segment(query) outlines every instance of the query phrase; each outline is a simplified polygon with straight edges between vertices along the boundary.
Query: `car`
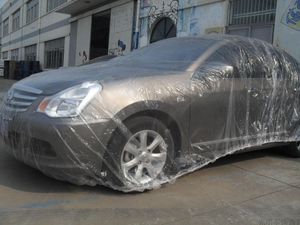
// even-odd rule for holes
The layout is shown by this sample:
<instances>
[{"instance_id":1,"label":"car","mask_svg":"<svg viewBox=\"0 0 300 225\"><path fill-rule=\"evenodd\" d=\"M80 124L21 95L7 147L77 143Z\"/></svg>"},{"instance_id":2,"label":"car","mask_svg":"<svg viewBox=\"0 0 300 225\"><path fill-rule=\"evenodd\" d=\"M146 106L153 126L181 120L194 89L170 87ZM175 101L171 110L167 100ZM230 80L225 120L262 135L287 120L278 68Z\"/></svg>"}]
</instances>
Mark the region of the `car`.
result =
<instances>
[{"instance_id":1,"label":"car","mask_svg":"<svg viewBox=\"0 0 300 225\"><path fill-rule=\"evenodd\" d=\"M134 51L130 54L99 63L73 68L65 68L37 74L16 83L8 92L1 109L1 137L11 153L19 160L38 169L48 176L80 185L104 185L124 192L149 190L161 186L227 155L243 151L257 150L273 146L285 146L286 152L299 158L300 126L300 67L298 62L284 51L260 40L226 35L209 35L200 37L171 38Z\"/></svg>"}]
</instances>

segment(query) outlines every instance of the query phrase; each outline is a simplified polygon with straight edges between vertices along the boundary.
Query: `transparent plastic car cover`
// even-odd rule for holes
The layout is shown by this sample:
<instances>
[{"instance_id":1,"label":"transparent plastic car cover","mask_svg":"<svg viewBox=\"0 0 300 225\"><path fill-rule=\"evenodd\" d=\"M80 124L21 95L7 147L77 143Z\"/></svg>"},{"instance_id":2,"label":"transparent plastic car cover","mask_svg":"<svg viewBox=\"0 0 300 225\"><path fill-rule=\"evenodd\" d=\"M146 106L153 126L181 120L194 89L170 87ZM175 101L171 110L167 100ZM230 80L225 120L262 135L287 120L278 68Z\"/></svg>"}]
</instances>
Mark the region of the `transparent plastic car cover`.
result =
<instances>
[{"instance_id":1,"label":"transparent plastic car cover","mask_svg":"<svg viewBox=\"0 0 300 225\"><path fill-rule=\"evenodd\" d=\"M163 184L175 181L178 177L198 169L220 158L239 151L259 148L270 143L285 143L299 141L300 98L299 63L285 52L261 41L231 36L205 36L200 38L174 38L155 43L148 47L137 50L130 54L107 61L75 68L65 68L34 75L15 84L7 94L1 107L0 132L2 141L7 145L6 149L18 159L52 177L81 185L104 185L124 192L145 190L159 187ZM60 96L63 91L88 82L97 83L102 87L77 116L52 117L43 112L39 112L38 108L49 103L45 99Z\"/></svg>"}]
</instances>

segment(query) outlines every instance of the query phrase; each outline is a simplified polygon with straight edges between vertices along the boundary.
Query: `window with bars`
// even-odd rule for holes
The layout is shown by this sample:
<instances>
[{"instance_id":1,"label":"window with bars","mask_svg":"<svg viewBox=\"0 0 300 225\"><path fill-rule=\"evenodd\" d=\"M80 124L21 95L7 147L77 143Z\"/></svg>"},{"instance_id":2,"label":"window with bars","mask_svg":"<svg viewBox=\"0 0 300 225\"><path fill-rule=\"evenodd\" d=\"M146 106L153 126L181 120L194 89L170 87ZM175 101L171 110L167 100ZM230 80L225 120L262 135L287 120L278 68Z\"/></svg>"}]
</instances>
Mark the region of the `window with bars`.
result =
<instances>
[{"instance_id":1,"label":"window with bars","mask_svg":"<svg viewBox=\"0 0 300 225\"><path fill-rule=\"evenodd\" d=\"M13 49L15 50L11 50L11 60L18 61L19 59L19 49Z\"/></svg>"},{"instance_id":2,"label":"window with bars","mask_svg":"<svg viewBox=\"0 0 300 225\"><path fill-rule=\"evenodd\" d=\"M45 42L45 68L52 69L58 68L63 66L64 58L64 38L60 38L60 39L53 40L51 41Z\"/></svg>"},{"instance_id":3,"label":"window with bars","mask_svg":"<svg viewBox=\"0 0 300 225\"><path fill-rule=\"evenodd\" d=\"M230 25L239 25L254 24L258 24L275 23L276 5L277 0L231 0L230 2L231 6L230 19Z\"/></svg>"},{"instance_id":4,"label":"window with bars","mask_svg":"<svg viewBox=\"0 0 300 225\"><path fill-rule=\"evenodd\" d=\"M48 12L59 6L64 3L68 1L66 0L48 0L47 3L47 12Z\"/></svg>"},{"instance_id":5,"label":"window with bars","mask_svg":"<svg viewBox=\"0 0 300 225\"><path fill-rule=\"evenodd\" d=\"M26 23L29 23L33 21L38 18L39 14L39 0L31 0L27 2L26 7L27 7L26 10Z\"/></svg>"},{"instance_id":6,"label":"window with bars","mask_svg":"<svg viewBox=\"0 0 300 225\"><path fill-rule=\"evenodd\" d=\"M2 52L2 58L3 60L7 60L8 58L8 51L4 51L6 52Z\"/></svg>"},{"instance_id":7,"label":"window with bars","mask_svg":"<svg viewBox=\"0 0 300 225\"><path fill-rule=\"evenodd\" d=\"M20 9L17 10L17 11L12 14L12 30L13 32L19 29L20 27Z\"/></svg>"},{"instance_id":8,"label":"window with bars","mask_svg":"<svg viewBox=\"0 0 300 225\"><path fill-rule=\"evenodd\" d=\"M9 33L9 18L8 18L4 20L3 23L3 37L7 36Z\"/></svg>"},{"instance_id":9,"label":"window with bars","mask_svg":"<svg viewBox=\"0 0 300 225\"><path fill-rule=\"evenodd\" d=\"M28 61L36 61L37 53L37 45L33 45L25 47L25 60Z\"/></svg>"}]
</instances>

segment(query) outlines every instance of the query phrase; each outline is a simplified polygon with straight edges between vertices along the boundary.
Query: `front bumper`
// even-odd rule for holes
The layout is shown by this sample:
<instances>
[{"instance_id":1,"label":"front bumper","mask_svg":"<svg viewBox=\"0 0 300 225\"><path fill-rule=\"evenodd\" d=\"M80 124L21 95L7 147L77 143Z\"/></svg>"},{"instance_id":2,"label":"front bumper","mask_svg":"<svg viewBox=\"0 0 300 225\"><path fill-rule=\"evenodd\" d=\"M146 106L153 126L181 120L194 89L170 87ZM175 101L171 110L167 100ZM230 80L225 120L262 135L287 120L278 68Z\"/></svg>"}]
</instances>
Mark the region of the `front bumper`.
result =
<instances>
[{"instance_id":1,"label":"front bumper","mask_svg":"<svg viewBox=\"0 0 300 225\"><path fill-rule=\"evenodd\" d=\"M80 185L84 184L93 185L100 183L103 177L102 168L103 158L104 154L107 150L106 146L111 137L112 133L116 127L112 121L107 119L103 119L89 123L85 122L85 118L65 119L56 119L50 118L43 114L35 112L26 112L18 114L2 110L2 117L0 113L2 131L0 137L5 144L9 146L9 152L14 155L17 159L33 167L38 169L47 175L60 180L65 180Z\"/></svg>"}]
</instances>

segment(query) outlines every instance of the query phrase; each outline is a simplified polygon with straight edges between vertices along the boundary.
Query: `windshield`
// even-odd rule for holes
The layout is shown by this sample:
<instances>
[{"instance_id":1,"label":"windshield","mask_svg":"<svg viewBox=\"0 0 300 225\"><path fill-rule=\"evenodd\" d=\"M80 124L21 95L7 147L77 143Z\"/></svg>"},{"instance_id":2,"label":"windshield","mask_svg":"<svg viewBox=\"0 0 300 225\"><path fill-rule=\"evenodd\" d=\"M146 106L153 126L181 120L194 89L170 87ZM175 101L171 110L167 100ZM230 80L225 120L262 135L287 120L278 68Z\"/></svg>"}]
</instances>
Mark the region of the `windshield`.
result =
<instances>
[{"instance_id":1,"label":"windshield","mask_svg":"<svg viewBox=\"0 0 300 225\"><path fill-rule=\"evenodd\" d=\"M175 70L179 70L184 71L197 59L208 49L217 41L213 40L198 38L174 38L154 43L147 47L136 50L126 56L116 58L110 61L107 65L112 66L122 65L123 66L134 67L151 68L156 69Z\"/></svg>"},{"instance_id":2,"label":"windshield","mask_svg":"<svg viewBox=\"0 0 300 225\"><path fill-rule=\"evenodd\" d=\"M116 57L115 55L106 55L104 56L98 57L88 61L89 62L86 62L78 66L79 67L80 67L92 64L104 62L108 61Z\"/></svg>"}]
</instances>

